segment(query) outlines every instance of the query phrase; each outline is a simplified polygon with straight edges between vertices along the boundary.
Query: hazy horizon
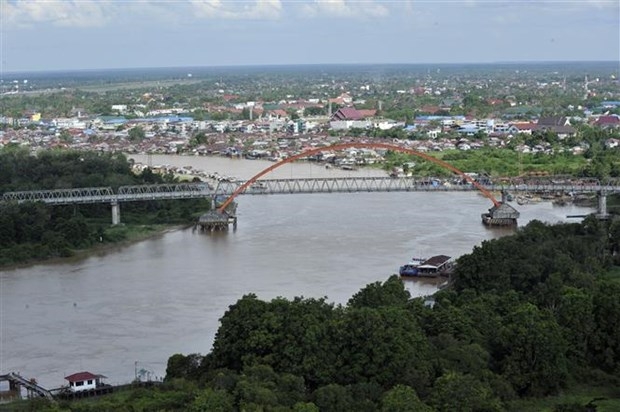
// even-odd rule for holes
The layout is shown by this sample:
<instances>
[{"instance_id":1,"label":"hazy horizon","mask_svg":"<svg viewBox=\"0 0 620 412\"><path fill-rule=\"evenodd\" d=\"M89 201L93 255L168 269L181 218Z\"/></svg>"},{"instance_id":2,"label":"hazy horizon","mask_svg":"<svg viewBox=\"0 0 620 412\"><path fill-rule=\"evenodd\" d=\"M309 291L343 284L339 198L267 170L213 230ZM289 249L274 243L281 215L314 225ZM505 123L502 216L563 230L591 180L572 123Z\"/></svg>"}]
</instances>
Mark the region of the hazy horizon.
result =
<instances>
[{"instance_id":1,"label":"hazy horizon","mask_svg":"<svg viewBox=\"0 0 620 412\"><path fill-rule=\"evenodd\" d=\"M373 63L369 62L359 63L310 63L288 64L249 64L227 65L194 66L122 67L96 68L77 68L49 70L45 69L10 71L3 71L2 75L44 74L111 72L156 71L188 71L186 74L191 74L188 70L216 71L220 69L260 69L309 68L341 68L348 67L355 68L374 67L399 68L403 67L432 68L456 68L460 66L516 66L520 65L529 67L576 65L615 65L616 71L620 72L620 64L612 60L588 61L561 61L508 61L486 62L439 62L417 63Z\"/></svg>"},{"instance_id":2,"label":"hazy horizon","mask_svg":"<svg viewBox=\"0 0 620 412\"><path fill-rule=\"evenodd\" d=\"M79 0L0 0L0 70L5 73L57 71L191 67L239 67L256 66L394 64L488 64L550 62L620 62L620 3L616 0L544 0L537 2L519 2L500 0L245 0L151 0L129 1Z\"/></svg>"}]
</instances>

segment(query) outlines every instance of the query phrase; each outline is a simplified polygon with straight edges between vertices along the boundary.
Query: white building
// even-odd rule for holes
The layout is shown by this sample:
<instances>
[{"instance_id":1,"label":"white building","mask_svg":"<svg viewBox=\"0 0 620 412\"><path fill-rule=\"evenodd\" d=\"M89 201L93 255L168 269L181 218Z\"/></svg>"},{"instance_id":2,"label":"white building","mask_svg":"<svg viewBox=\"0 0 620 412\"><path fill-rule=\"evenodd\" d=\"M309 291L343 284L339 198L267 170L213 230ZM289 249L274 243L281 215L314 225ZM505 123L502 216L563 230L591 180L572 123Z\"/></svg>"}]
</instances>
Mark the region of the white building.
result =
<instances>
[{"instance_id":1,"label":"white building","mask_svg":"<svg viewBox=\"0 0 620 412\"><path fill-rule=\"evenodd\" d=\"M80 372L64 377L69 382L69 389L73 392L77 392L95 389L103 385L102 379L107 378L103 375L96 375L86 371Z\"/></svg>"},{"instance_id":2,"label":"white building","mask_svg":"<svg viewBox=\"0 0 620 412\"><path fill-rule=\"evenodd\" d=\"M330 128L333 130L348 130L352 128L366 129L370 129L373 125L369 120L334 120L330 122Z\"/></svg>"},{"instance_id":3,"label":"white building","mask_svg":"<svg viewBox=\"0 0 620 412\"><path fill-rule=\"evenodd\" d=\"M60 129L67 129L71 128L78 129L85 129L87 126L85 122L80 120L76 118L54 118L51 123L56 127Z\"/></svg>"},{"instance_id":4,"label":"white building","mask_svg":"<svg viewBox=\"0 0 620 412\"><path fill-rule=\"evenodd\" d=\"M111 110L120 114L124 114L127 113L128 107L127 105L123 104L115 104L111 106Z\"/></svg>"}]
</instances>

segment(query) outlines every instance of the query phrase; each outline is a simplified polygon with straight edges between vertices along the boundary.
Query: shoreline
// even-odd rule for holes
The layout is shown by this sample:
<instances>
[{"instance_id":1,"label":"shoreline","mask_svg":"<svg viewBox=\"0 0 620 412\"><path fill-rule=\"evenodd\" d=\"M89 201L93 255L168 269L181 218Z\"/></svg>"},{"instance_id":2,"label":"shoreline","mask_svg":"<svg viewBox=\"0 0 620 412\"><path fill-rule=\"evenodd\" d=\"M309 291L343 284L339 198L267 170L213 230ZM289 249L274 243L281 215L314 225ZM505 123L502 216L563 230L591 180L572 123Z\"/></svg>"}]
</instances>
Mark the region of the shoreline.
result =
<instances>
[{"instance_id":1,"label":"shoreline","mask_svg":"<svg viewBox=\"0 0 620 412\"><path fill-rule=\"evenodd\" d=\"M21 263L16 263L4 266L0 266L0 272L27 268L35 266L40 264L51 265L79 262L93 256L103 256L109 253L119 251L129 246L148 240L163 236L168 233L186 229L193 225L189 223L187 224L179 224L163 225L159 224L147 225L139 225L131 226L132 228L151 229L137 232L130 232L128 238L115 242L94 244L89 248L72 250L73 255L65 257L54 257L38 260L32 260Z\"/></svg>"}]
</instances>

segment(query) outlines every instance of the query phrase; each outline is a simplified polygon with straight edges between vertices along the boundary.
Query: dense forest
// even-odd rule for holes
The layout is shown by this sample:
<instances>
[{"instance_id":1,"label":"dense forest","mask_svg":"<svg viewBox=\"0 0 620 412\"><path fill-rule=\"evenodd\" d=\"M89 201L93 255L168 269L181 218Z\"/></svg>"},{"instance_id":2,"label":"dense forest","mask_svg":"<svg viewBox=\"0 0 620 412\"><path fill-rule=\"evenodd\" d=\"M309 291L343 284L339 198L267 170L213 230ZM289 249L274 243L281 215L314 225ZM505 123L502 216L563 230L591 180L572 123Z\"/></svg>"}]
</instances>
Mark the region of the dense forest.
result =
<instances>
[{"instance_id":1,"label":"dense forest","mask_svg":"<svg viewBox=\"0 0 620 412\"><path fill-rule=\"evenodd\" d=\"M50 258L71 256L76 251L90 248L97 244L114 243L142 233L154 230L154 225L171 224L187 224L193 221L197 215L210 208L209 199L189 200L134 202L122 204L122 225L111 227L110 204L92 204L68 206L50 206L40 203L27 202L19 204L14 202L0 202L0 266ZM125 156L118 154L63 150L41 151L33 156L27 148L10 147L0 148L0 194L11 191L46 189L59 189L83 187L111 187L115 189L123 185L153 184L175 181L175 176L155 174L148 168L138 174L132 172L131 163Z\"/></svg>"},{"instance_id":2,"label":"dense forest","mask_svg":"<svg viewBox=\"0 0 620 412\"><path fill-rule=\"evenodd\" d=\"M467 255L460 257L450 286L427 298L411 298L398 277L370 284L351 297L346 305L334 305L323 299L306 298L262 300L248 294L229 307L223 317L210 354L175 354L168 360L166 381L156 389L120 393L94 401L64 402L51 406L42 401L36 405L40 409L83 411L115 410L124 411L479 411L620 411L620 272L617 266L620 241L620 224L588 217L581 223L549 225L534 220L511 236L484 242Z\"/></svg>"}]
</instances>

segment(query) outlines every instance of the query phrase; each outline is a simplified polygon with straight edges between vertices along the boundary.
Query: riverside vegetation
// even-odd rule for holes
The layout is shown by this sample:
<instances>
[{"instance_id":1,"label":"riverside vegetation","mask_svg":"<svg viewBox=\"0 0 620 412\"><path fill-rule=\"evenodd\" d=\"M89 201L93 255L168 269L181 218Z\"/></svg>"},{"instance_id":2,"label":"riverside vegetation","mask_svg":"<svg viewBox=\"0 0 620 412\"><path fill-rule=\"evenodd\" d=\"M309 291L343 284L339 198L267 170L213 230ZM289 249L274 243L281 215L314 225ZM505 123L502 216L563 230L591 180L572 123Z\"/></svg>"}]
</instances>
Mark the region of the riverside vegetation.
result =
<instances>
[{"instance_id":1,"label":"riverside vegetation","mask_svg":"<svg viewBox=\"0 0 620 412\"><path fill-rule=\"evenodd\" d=\"M122 225L110 226L110 206L106 204L91 204L68 206L48 206L41 203L26 202L21 204L10 202L0 202L0 266L20 264L52 258L73 256L76 252L147 236L161 230L164 225L184 225L192 223L200 213L210 208L210 201L206 199L187 199L189 200L130 202L122 205ZM11 146L0 149L0 193L12 191L111 186L114 190L123 185L153 184L176 181L173 175L158 175L147 169L137 175L132 172L130 163L125 156L118 154L61 150L41 151L35 156L31 156L29 150Z\"/></svg>"},{"instance_id":2,"label":"riverside vegetation","mask_svg":"<svg viewBox=\"0 0 620 412\"><path fill-rule=\"evenodd\" d=\"M437 293L431 301L411 298L397 277L365 286L343 306L331 304L324 299L280 298L265 302L252 295L244 296L226 311L209 354L175 354L169 358L165 383L156 388L127 391L94 400L51 403L41 400L4 405L10 410L87 411L286 411L542 411L620 410L620 258L620 222L600 222L590 216L580 223L551 226L535 221L510 236L486 242L460 258L451 287ZM0 216L0 254L5 264L73 253L77 249L120 240L153 222L180 223L192 220L192 214L209 206L205 201L131 203L123 206L124 227L110 227L108 205L82 205L74 207L48 207L37 204L3 204ZM26 150L10 147L0 150L0 186L3 191L69 187L106 186L173 181L173 176L157 176L147 170L135 176L125 156L90 152L44 151L34 157Z\"/></svg>"},{"instance_id":3,"label":"riverside vegetation","mask_svg":"<svg viewBox=\"0 0 620 412\"><path fill-rule=\"evenodd\" d=\"M459 259L451 286L436 293L432 299L411 298L397 276L365 286L344 305L333 305L322 299L305 298L262 300L248 294L230 306L223 317L210 354L175 354L168 359L166 381L157 388L128 391L97 399L51 404L44 400L14 404L15 408L55 411L452 411L620 411L620 381L620 222L601 222L589 216L580 223L549 225L534 220L513 235L484 242Z\"/></svg>"}]
</instances>

